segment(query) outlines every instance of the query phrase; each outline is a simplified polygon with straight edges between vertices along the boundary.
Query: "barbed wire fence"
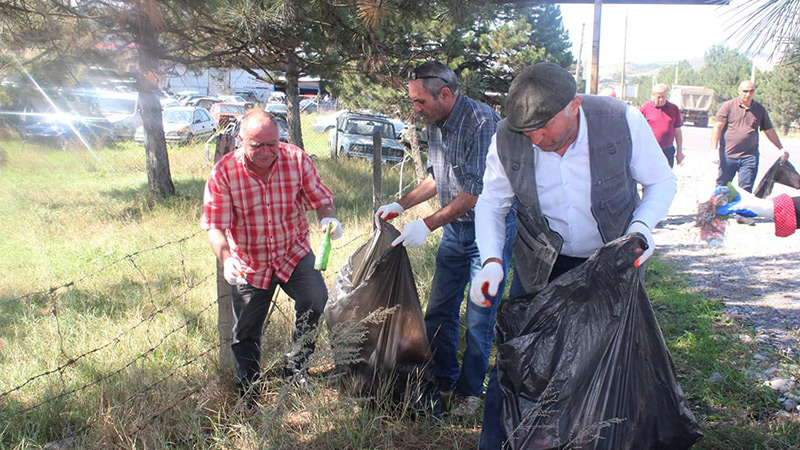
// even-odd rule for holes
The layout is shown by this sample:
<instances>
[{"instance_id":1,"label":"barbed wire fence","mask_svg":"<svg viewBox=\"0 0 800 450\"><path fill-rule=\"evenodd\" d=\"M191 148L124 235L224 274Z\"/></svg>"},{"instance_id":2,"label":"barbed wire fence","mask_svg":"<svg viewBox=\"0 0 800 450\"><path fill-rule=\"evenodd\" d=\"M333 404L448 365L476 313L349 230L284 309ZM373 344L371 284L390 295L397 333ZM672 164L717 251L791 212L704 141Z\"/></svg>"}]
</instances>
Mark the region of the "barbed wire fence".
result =
<instances>
[{"instance_id":1,"label":"barbed wire fence","mask_svg":"<svg viewBox=\"0 0 800 450\"><path fill-rule=\"evenodd\" d=\"M48 286L42 286L2 299L4 303L40 302L45 304L53 324L54 338L50 345L53 356L50 368L25 373L24 369L0 380L0 418L5 415L5 422L33 417L41 410L50 407L63 408L65 403L77 398L108 383L119 382L123 376L137 370L174 340L199 323L213 322L213 306L230 308L230 287L218 284L221 279L219 269L210 264L206 272L186 263L198 253L185 254L185 246L199 239L205 240L206 232L200 230L183 236L130 252L72 279ZM84 294L74 293L80 288L117 275L117 270L132 274L140 280L142 317L86 349L87 345L99 337L88 334L76 337L70 322L62 316L74 314L73 304L64 305L65 297L73 303ZM230 350L230 324L217 320L218 331L209 326L203 328L202 349L188 349L177 362L158 369L160 375L157 379L135 385L127 396L105 399L109 404L105 411L86 415L82 424L70 428L70 435L80 435L103 417L159 389L169 379L183 376L187 367L200 365L199 372L225 368L219 361L213 362L213 356ZM180 291L170 293L157 284L162 273L150 272L144 258L162 258L168 252L177 252L175 264L176 277L181 283ZM128 432L137 433L175 409L183 402L203 389L203 384L197 384L181 391L181 397L168 404L154 404L148 420L141 420ZM407 157L401 163L384 165L384 171L399 171L399 185L395 194L392 186L386 186L383 197L396 199L413 186L413 177L403 179L404 166L410 163ZM372 232L368 227L364 232L349 234L347 242L334 242L333 250L353 249L367 240ZM372 184L372 175L366 172L354 174L345 190L360 193ZM207 173L211 164L199 153L183 162L183 167L194 173ZM118 349L135 336L146 341L146 345L138 347L123 358L117 357ZM172 313L184 316L171 327L156 326L157 320ZM87 377L82 371L95 360L105 360L104 368ZM323 141L327 146L327 134L315 133L307 136L307 143ZM330 269L322 274L329 287L337 272ZM290 316L277 307L278 312L289 322ZM46 359L40 356L37 364L47 364ZM4 431L0 428L0 444L4 441ZM217 281L217 295L213 295L215 277ZM96 297L113 296L102 291ZM217 342L211 343L208 336L215 336ZM127 166L122 169L108 168L103 170L129 170ZM139 160L129 164L144 165ZM190 300L193 307L183 307ZM214 257L208 250L209 261Z\"/></svg>"}]
</instances>

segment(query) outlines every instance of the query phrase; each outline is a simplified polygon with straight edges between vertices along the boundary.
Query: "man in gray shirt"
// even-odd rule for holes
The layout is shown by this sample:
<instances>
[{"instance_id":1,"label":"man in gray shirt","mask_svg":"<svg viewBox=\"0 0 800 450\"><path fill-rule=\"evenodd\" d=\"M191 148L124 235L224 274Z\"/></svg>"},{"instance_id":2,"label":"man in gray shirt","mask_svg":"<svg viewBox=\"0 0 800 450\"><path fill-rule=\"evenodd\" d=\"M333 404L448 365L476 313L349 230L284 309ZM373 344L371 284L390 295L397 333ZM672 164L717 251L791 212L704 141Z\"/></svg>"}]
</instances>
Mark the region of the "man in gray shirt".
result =
<instances>
[{"instance_id":1,"label":"man in gray shirt","mask_svg":"<svg viewBox=\"0 0 800 450\"><path fill-rule=\"evenodd\" d=\"M788 159L789 155L784 149L763 105L754 100L755 85L751 80L744 80L738 87L739 96L724 103L716 114L716 123L711 134L711 143L712 149L719 150L719 167L717 185L722 186L733 180L734 175L738 172L738 186L749 192L752 192L758 169L759 158L758 139L758 131L762 130L770 141L782 152L784 160Z\"/></svg>"}]
</instances>

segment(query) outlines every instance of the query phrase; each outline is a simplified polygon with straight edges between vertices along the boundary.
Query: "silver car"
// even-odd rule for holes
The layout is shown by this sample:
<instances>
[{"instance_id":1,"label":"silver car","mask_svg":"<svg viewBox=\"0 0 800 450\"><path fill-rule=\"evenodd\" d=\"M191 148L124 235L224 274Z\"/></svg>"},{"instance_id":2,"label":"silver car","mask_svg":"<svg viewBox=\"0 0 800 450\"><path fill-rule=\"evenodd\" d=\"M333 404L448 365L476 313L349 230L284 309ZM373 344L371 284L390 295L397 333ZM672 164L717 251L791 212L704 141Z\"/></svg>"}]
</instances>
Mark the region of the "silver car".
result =
<instances>
[{"instance_id":1,"label":"silver car","mask_svg":"<svg viewBox=\"0 0 800 450\"><path fill-rule=\"evenodd\" d=\"M184 107L165 108L162 113L163 124L166 142L173 144L187 144L197 140L205 140L216 131L216 123L208 111L204 108L199 108L184 106ZM143 127L139 127L136 131L134 138L137 143L144 144L145 138Z\"/></svg>"}]
</instances>

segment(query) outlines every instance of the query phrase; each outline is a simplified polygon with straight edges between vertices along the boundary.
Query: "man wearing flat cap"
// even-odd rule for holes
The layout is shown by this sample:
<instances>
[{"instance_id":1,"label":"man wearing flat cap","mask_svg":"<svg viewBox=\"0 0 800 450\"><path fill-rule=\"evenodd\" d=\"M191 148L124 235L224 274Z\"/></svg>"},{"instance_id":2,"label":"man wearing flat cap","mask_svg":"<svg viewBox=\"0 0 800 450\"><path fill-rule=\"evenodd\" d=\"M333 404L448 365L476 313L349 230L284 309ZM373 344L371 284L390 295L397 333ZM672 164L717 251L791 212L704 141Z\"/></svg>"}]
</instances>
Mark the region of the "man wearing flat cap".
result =
<instances>
[{"instance_id":1,"label":"man wearing flat cap","mask_svg":"<svg viewBox=\"0 0 800 450\"><path fill-rule=\"evenodd\" d=\"M603 245L628 233L639 232L645 236L648 246L634 264L638 267L653 253L654 245L651 230L667 213L676 191L676 181L647 122L638 110L615 98L576 94L576 81L567 71L552 63L538 63L522 70L513 80L508 93L506 107L507 118L500 122L488 152L482 192L475 207L476 227L482 231L476 239L484 266L472 282L469 299L475 304L483 304L485 298L503 293L497 288L505 276L501 260L505 232L504 219L512 204L516 204L517 231L513 246L516 264L509 297L537 293L550 281L580 264ZM501 425L501 400L496 366L492 371L485 401L480 449L499 449L507 437ZM643 197L639 198L637 184L643 185Z\"/></svg>"}]
</instances>

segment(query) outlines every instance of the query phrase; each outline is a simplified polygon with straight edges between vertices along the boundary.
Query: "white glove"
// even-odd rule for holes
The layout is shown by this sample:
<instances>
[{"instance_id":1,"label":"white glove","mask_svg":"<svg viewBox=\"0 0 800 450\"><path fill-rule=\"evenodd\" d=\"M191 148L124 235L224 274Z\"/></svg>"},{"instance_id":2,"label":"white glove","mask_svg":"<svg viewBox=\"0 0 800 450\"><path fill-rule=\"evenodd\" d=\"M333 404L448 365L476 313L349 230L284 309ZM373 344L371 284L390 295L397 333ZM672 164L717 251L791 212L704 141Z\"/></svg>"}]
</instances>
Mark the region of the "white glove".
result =
<instances>
[{"instance_id":1,"label":"white glove","mask_svg":"<svg viewBox=\"0 0 800 450\"><path fill-rule=\"evenodd\" d=\"M774 204L771 200L758 198L743 189L736 189L737 199L718 209L717 214L722 215L737 214L744 217L759 217L774 218Z\"/></svg>"},{"instance_id":2,"label":"white glove","mask_svg":"<svg viewBox=\"0 0 800 450\"><path fill-rule=\"evenodd\" d=\"M379 207L374 216L381 218L385 221L390 221L404 212L404 208L397 202L396 202Z\"/></svg>"},{"instance_id":3,"label":"white glove","mask_svg":"<svg viewBox=\"0 0 800 450\"><path fill-rule=\"evenodd\" d=\"M244 276L244 271L239 260L234 257L228 257L223 261L224 274L224 278L230 285L235 286L239 284L246 284L247 282Z\"/></svg>"},{"instance_id":4,"label":"white glove","mask_svg":"<svg viewBox=\"0 0 800 450\"><path fill-rule=\"evenodd\" d=\"M416 248L422 246L425 240L431 231L422 219L418 219L406 225L400 235L391 244L393 247L401 243L406 247Z\"/></svg>"},{"instance_id":5,"label":"white glove","mask_svg":"<svg viewBox=\"0 0 800 450\"><path fill-rule=\"evenodd\" d=\"M498 262L494 261L488 261L485 265L478 273L471 282L470 293L470 300L476 305L482 307L491 307L492 303L490 298L495 298L498 293L499 286L504 277L504 273L502 265Z\"/></svg>"},{"instance_id":6,"label":"white glove","mask_svg":"<svg viewBox=\"0 0 800 450\"><path fill-rule=\"evenodd\" d=\"M343 230L340 222L335 218L330 217L326 217L320 220L320 227L323 232L326 231L330 223L334 224L331 231L331 239L335 240L340 238L343 234Z\"/></svg>"},{"instance_id":7,"label":"white glove","mask_svg":"<svg viewBox=\"0 0 800 450\"><path fill-rule=\"evenodd\" d=\"M644 249L642 254L634 262L634 267L638 268L645 263L648 258L654 253L655 244L650 229L643 223L639 221L635 221L630 224L626 234L631 234L635 232L641 233L646 239L648 249Z\"/></svg>"}]
</instances>

